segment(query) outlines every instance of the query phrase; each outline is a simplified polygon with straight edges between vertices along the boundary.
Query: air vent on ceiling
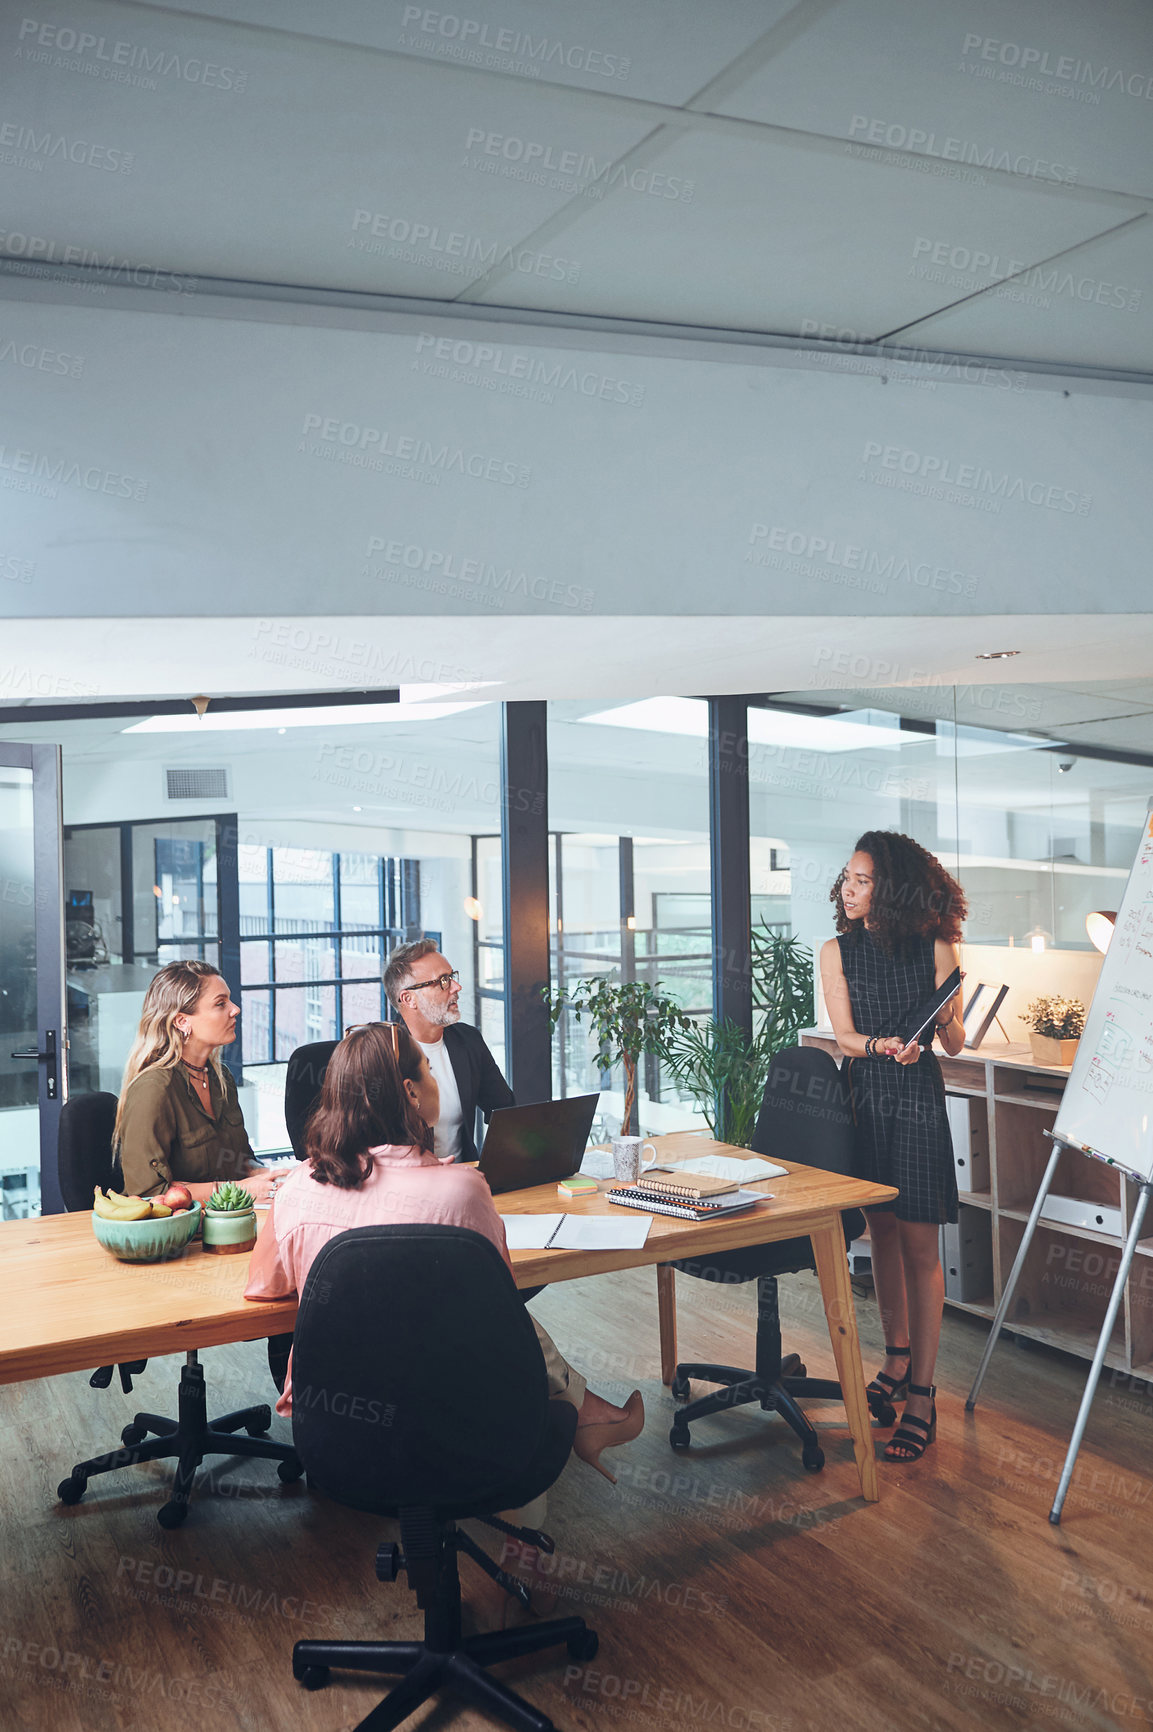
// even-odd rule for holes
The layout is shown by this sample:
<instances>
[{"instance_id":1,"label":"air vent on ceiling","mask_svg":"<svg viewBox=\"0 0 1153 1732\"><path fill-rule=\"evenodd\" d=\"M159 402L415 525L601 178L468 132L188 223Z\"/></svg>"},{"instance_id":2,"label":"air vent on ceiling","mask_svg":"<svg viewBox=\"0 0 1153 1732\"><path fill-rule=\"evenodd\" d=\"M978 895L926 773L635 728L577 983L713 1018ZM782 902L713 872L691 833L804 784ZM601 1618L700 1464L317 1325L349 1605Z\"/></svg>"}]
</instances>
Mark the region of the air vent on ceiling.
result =
<instances>
[{"instance_id":1,"label":"air vent on ceiling","mask_svg":"<svg viewBox=\"0 0 1153 1732\"><path fill-rule=\"evenodd\" d=\"M171 800L203 800L228 799L228 773L226 768L182 767L165 770L167 798Z\"/></svg>"}]
</instances>

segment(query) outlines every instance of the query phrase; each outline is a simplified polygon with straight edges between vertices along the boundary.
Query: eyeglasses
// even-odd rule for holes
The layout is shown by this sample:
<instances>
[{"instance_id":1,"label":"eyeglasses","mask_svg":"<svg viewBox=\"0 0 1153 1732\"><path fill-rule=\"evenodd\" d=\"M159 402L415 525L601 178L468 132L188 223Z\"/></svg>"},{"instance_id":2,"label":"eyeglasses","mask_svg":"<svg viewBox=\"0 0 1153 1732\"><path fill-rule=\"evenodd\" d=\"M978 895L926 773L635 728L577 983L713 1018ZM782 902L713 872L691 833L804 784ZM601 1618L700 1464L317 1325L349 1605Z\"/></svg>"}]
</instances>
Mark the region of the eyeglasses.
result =
<instances>
[{"instance_id":1,"label":"eyeglasses","mask_svg":"<svg viewBox=\"0 0 1153 1732\"><path fill-rule=\"evenodd\" d=\"M379 1028L385 1031L391 1042L393 1057L399 1059L399 1025L391 1022L376 1022L349 1026L344 1029L345 1038L369 1028Z\"/></svg>"},{"instance_id":2,"label":"eyeglasses","mask_svg":"<svg viewBox=\"0 0 1153 1732\"><path fill-rule=\"evenodd\" d=\"M412 991L421 990L427 987L436 987L443 991L447 991L455 983L459 983L460 976L458 971L452 971L426 981L412 982L401 990L406 991Z\"/></svg>"}]
</instances>

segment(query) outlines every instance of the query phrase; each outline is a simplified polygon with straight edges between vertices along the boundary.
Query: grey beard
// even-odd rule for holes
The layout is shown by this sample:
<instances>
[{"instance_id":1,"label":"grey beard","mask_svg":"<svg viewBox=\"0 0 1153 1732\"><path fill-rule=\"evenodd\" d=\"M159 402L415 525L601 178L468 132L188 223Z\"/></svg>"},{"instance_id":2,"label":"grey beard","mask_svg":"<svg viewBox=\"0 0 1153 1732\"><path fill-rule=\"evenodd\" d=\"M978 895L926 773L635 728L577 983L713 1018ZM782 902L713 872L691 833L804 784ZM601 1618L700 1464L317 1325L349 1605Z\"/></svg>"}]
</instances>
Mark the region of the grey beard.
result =
<instances>
[{"instance_id":1,"label":"grey beard","mask_svg":"<svg viewBox=\"0 0 1153 1732\"><path fill-rule=\"evenodd\" d=\"M434 1026L446 1027L453 1025L460 1020L459 1002L450 1005L445 1005L434 1011L425 1011L426 1020Z\"/></svg>"}]
</instances>

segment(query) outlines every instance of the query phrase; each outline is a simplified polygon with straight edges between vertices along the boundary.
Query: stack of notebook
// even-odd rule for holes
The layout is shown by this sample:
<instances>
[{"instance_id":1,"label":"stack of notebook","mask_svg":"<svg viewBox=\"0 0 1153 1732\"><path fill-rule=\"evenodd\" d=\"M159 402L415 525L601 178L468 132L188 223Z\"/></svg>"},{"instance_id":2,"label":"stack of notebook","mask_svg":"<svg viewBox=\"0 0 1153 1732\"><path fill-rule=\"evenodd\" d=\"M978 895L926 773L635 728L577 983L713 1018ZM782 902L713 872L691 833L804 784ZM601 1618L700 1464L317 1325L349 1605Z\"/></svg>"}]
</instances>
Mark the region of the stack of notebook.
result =
<instances>
[{"instance_id":1,"label":"stack of notebook","mask_svg":"<svg viewBox=\"0 0 1153 1732\"><path fill-rule=\"evenodd\" d=\"M737 1181L685 1170L668 1174L646 1173L634 1184L616 1186L607 1192L609 1201L629 1207L691 1220L704 1220L745 1209L767 1198L769 1194L740 1188Z\"/></svg>"}]
</instances>

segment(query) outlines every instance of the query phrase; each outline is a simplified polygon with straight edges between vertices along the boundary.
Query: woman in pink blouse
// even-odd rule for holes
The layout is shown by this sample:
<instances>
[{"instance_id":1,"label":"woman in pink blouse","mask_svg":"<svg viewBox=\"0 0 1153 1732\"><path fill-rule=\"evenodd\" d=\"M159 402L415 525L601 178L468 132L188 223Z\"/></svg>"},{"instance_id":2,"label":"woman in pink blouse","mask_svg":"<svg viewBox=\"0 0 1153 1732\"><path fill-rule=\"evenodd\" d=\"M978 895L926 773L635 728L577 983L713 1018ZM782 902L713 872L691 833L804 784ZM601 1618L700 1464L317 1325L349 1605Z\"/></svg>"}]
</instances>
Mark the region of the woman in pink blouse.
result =
<instances>
[{"instance_id":1,"label":"woman in pink blouse","mask_svg":"<svg viewBox=\"0 0 1153 1732\"><path fill-rule=\"evenodd\" d=\"M466 1227L490 1239L512 1272L503 1225L485 1180L473 1167L435 1158L432 1128L439 1114L438 1088L426 1058L402 1024L371 1024L352 1031L336 1048L328 1064L320 1101L307 1126L306 1161L277 1188L270 1215L254 1249L245 1297L262 1300L298 1295L321 1247L339 1232L370 1224L432 1223ZM599 1458L602 1449L632 1440L643 1427L643 1402L637 1390L622 1409L593 1394L533 1319L546 1364L550 1397L569 1400L579 1411L573 1451L616 1483ZM291 1414L291 1361L277 1412Z\"/></svg>"}]
</instances>

